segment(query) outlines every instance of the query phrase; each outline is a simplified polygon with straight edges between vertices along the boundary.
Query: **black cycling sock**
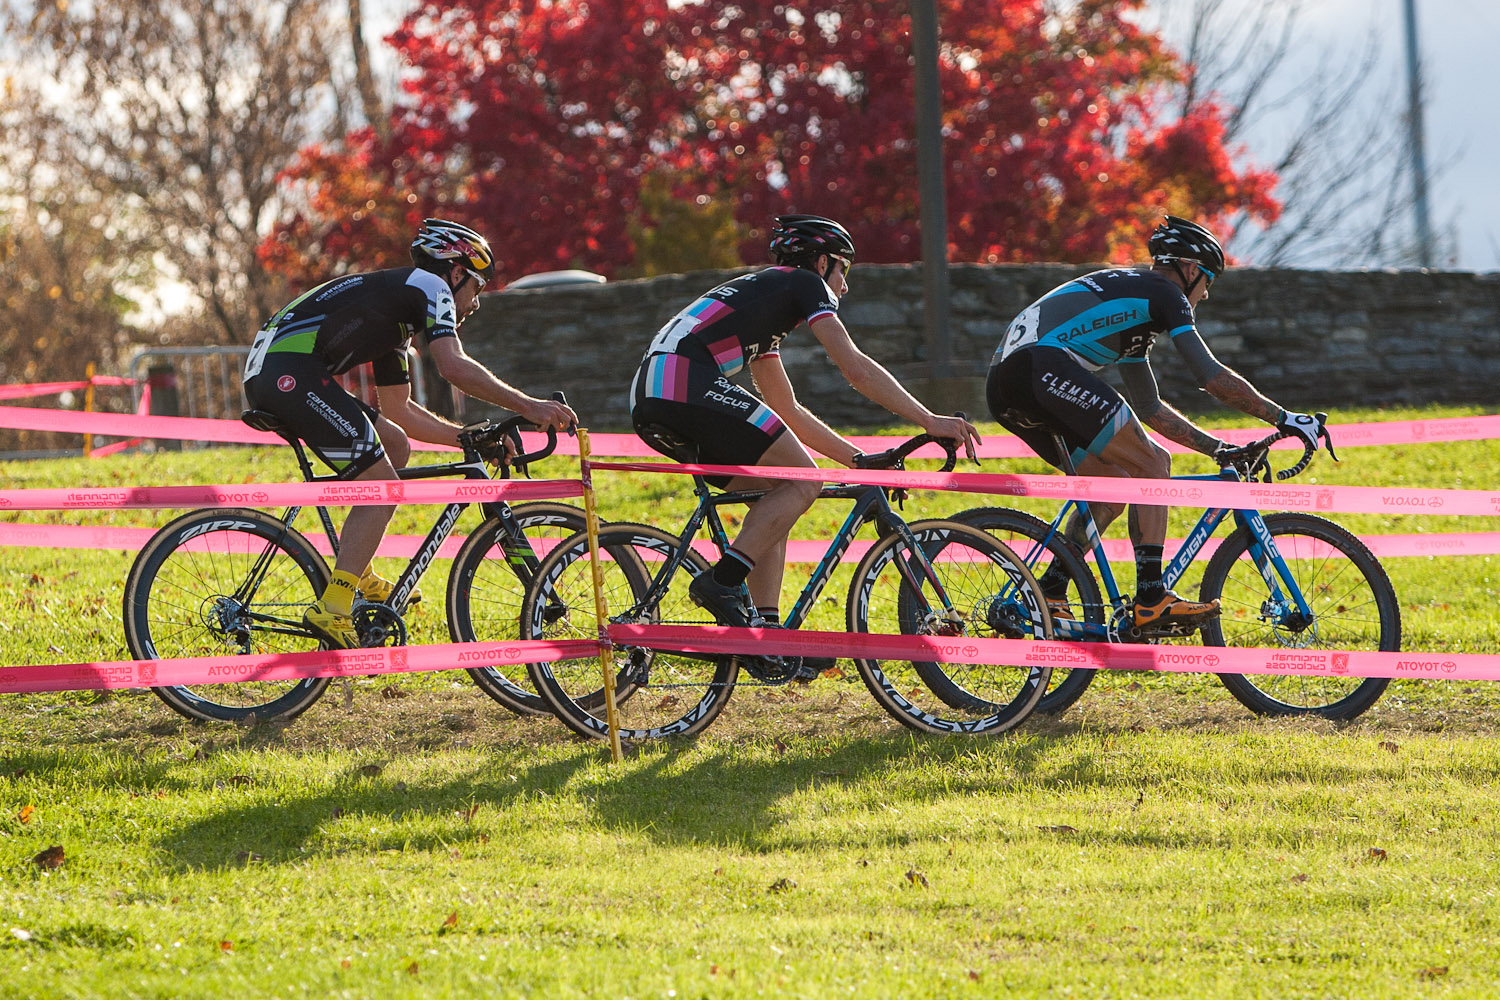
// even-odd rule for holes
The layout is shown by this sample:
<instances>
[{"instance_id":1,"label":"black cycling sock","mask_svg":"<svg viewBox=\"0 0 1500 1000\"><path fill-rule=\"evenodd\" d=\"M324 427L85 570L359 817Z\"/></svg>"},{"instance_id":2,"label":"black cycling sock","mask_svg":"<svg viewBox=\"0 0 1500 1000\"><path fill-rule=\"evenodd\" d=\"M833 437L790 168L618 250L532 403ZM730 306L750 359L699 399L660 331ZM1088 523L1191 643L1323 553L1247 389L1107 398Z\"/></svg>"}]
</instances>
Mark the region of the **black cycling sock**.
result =
<instances>
[{"instance_id":1,"label":"black cycling sock","mask_svg":"<svg viewBox=\"0 0 1500 1000\"><path fill-rule=\"evenodd\" d=\"M743 584L755 564L753 559L731 546L726 546L723 557L712 569L713 579L722 585L731 587Z\"/></svg>"},{"instance_id":2,"label":"black cycling sock","mask_svg":"<svg viewBox=\"0 0 1500 1000\"><path fill-rule=\"evenodd\" d=\"M1060 599L1066 597L1068 588L1071 582L1071 577L1058 560L1054 560L1038 580L1039 585L1044 595L1051 599Z\"/></svg>"},{"instance_id":3,"label":"black cycling sock","mask_svg":"<svg viewBox=\"0 0 1500 1000\"><path fill-rule=\"evenodd\" d=\"M1137 602L1151 603L1161 598L1165 593L1166 589L1162 579L1161 565L1164 547L1160 545L1136 545L1135 550L1137 577Z\"/></svg>"}]
</instances>

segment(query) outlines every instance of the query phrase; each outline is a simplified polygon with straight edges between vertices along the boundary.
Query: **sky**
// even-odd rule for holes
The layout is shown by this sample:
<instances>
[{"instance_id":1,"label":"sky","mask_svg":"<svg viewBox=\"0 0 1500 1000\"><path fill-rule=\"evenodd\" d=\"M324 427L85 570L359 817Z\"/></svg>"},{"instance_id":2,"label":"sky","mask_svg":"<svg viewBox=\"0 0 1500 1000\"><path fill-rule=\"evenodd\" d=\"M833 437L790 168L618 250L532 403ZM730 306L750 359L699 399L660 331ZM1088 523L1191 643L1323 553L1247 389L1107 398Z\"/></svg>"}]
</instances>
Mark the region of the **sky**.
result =
<instances>
[{"instance_id":1,"label":"sky","mask_svg":"<svg viewBox=\"0 0 1500 1000\"><path fill-rule=\"evenodd\" d=\"M1453 231L1456 257L1437 264L1465 270L1500 270L1500 185L1496 167L1500 160L1500 117L1491 101L1495 79L1495 48L1500 39L1500 4L1494 0L1416 0L1418 36L1426 78L1425 125L1430 211L1434 231ZM1380 45L1380 72L1377 84L1383 91L1399 93L1401 101L1391 114L1405 113L1406 77L1404 0L1308 0L1303 10L1300 56L1304 65L1316 58L1340 66L1359 53L1373 29ZM1262 0L1223 0L1231 7L1252 8ZM1254 136L1249 154L1254 157Z\"/></svg>"}]
</instances>

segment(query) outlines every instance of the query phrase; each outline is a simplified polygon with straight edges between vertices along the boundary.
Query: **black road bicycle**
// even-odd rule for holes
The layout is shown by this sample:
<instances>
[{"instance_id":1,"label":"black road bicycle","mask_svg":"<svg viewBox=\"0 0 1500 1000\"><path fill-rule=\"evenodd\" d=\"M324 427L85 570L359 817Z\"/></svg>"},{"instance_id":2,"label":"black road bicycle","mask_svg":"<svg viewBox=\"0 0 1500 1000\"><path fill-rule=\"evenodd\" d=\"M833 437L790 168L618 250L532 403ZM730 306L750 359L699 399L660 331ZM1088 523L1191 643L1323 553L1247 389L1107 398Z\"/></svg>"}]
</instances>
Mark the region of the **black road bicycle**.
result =
<instances>
[{"instance_id":1,"label":"black road bicycle","mask_svg":"<svg viewBox=\"0 0 1500 1000\"><path fill-rule=\"evenodd\" d=\"M1210 646L1269 647L1288 651L1399 650L1401 637L1400 606L1388 575L1370 550L1350 531L1325 518L1301 512L1274 513L1223 509L1206 509L1162 572L1169 588L1183 576L1220 524L1231 519L1235 527L1207 560L1200 585L1199 601L1221 600L1221 614L1201 627L1202 642ZM1052 617L1057 638L1085 641L1153 642L1186 636L1137 632L1128 619L1130 601L1117 584L1087 502L1069 500L1050 524L1021 510L981 507L953 515L953 519L982 529L1014 547L1039 580L1055 564L1066 573L1068 614ZM1329 656L1327 674L1216 675L1234 697L1251 710L1264 715L1314 715L1337 720L1354 719L1377 701L1390 681L1340 674L1337 656ZM1273 480L1267 456L1270 445L1291 434L1278 432L1240 449L1240 459L1216 474L1172 477L1182 482ZM1084 693L1095 675L1092 669L1057 669L1038 710L1046 714L1064 711ZM1082 516L1093 559L1092 570L1077 546L1064 536L1064 527L1075 508ZM1304 441L1304 454L1292 467L1274 473L1275 481L1285 481L1306 469L1318 447Z\"/></svg>"},{"instance_id":2,"label":"black road bicycle","mask_svg":"<svg viewBox=\"0 0 1500 1000\"><path fill-rule=\"evenodd\" d=\"M324 648L302 624L303 610L321 595L331 575L327 561L293 525L303 507L294 506L277 515L246 508L201 509L181 515L157 532L137 556L126 581L123 608L127 645L136 659L286 653ZM512 505L499 501L482 503L483 521L466 538L453 562L447 588L446 617L453 642L514 640L523 598L547 545L584 528L584 511L572 505L545 501ZM292 719L318 701L330 678L272 681L251 678L231 683L153 688L166 704L189 719L243 723ZM492 479L491 464L507 479L512 465L525 471L527 464L553 453L557 433L548 427L546 443L535 452L507 456L506 439L520 452L518 428L532 425L516 416L500 424L487 421L465 427L459 436L462 460L397 470L402 480L458 476L468 479ZM398 579L387 604L356 601L354 619L365 646L406 644L406 628L402 617L414 588L469 503L448 503ZM518 714L544 714L547 706L518 680L519 663L509 676L493 665L467 669L486 695ZM242 417L253 428L279 434L293 447L306 482L342 482L334 475L315 475L301 441L270 414L252 409ZM327 508L316 508L331 550L337 554L338 536Z\"/></svg>"},{"instance_id":3,"label":"black road bicycle","mask_svg":"<svg viewBox=\"0 0 1500 1000\"><path fill-rule=\"evenodd\" d=\"M888 489L876 486L834 485L823 488L820 497L851 499L854 506L786 618L785 629L801 627L862 525L873 521L879 537L854 570L846 605L848 631L954 638L1048 638L1051 633L1046 608L1034 579L1014 553L985 532L948 520L905 521L892 508ZM693 545L702 527L719 553L729 543L717 508L755 501L763 492L713 492L702 477L694 476L696 507L677 535L647 524L615 523L600 529L601 570L610 623L712 625L713 618L688 600L688 585L711 564ZM721 713L743 669L759 684L784 684L808 666L796 657L710 655L617 644L612 647L621 737L631 740L700 733ZM991 735L1007 731L1026 718L1047 688L1047 667L854 659L861 677L879 704L902 723L918 731ZM591 561L585 532L561 542L540 564L522 609L522 633L525 638L597 638ZM608 737L598 660L590 659L528 665L535 687L564 723L582 736ZM957 461L953 444L923 434L886 453L884 467L901 469L905 455L934 439L947 450L946 472ZM684 449L677 457L690 462L696 457Z\"/></svg>"}]
</instances>

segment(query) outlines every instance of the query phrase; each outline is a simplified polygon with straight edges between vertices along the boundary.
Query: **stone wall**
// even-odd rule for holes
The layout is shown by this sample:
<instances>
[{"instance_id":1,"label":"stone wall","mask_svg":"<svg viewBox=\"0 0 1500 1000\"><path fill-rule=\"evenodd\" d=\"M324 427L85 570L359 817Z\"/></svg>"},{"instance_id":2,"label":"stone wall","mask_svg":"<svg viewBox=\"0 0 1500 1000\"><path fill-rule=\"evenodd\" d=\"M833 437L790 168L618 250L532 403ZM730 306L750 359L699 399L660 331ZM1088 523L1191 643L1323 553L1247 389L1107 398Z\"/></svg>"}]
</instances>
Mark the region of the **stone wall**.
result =
<instances>
[{"instance_id":1,"label":"stone wall","mask_svg":"<svg viewBox=\"0 0 1500 1000\"><path fill-rule=\"evenodd\" d=\"M1277 401L1297 410L1436 402L1500 404L1500 273L1392 271L1327 272L1246 269L1230 272L1198 311L1201 330L1214 353ZM650 279L486 295L482 310L464 325L466 349L508 381L534 394L563 389L586 425L598 431L628 429L627 388L640 357L653 332L691 299L736 272L708 271ZM917 265L859 265L840 312L860 347L892 370L928 405L984 415L982 385L989 358L1012 317L1052 287L1091 268L1056 265L1014 266L955 265L950 269L953 383L934 383L925 356L921 270ZM888 415L850 389L805 328L790 335L782 354L800 398L836 426L889 423ZM1213 413L1219 405L1199 392L1171 346L1158 342L1152 362L1166 399L1188 412Z\"/></svg>"}]
</instances>

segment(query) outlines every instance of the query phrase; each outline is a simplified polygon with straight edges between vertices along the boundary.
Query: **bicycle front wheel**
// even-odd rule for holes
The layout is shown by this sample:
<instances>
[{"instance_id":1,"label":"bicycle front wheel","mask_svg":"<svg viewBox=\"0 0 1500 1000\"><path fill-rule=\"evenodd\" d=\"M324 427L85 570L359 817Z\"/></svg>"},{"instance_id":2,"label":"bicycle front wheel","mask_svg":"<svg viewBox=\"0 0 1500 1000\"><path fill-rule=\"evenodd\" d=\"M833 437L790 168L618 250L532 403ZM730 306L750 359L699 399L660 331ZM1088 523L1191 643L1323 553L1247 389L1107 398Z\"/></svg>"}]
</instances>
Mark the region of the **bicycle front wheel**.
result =
<instances>
[{"instance_id":1,"label":"bicycle front wheel","mask_svg":"<svg viewBox=\"0 0 1500 1000\"><path fill-rule=\"evenodd\" d=\"M951 519L984 530L1021 556L1027 567L1039 581L1051 568L1061 572L1068 582L1061 601L1068 608L1065 616L1058 613L1059 603L1049 602L1054 630L1058 639L1084 639L1103 635L1106 621L1106 610L1096 578L1078 548L1047 523L1028 513L1008 508L986 507L969 509L953 515ZM1035 711L1046 714L1059 714L1076 702L1093 682L1095 669L1054 667L1048 688ZM1086 631L1078 623L1093 627Z\"/></svg>"},{"instance_id":2,"label":"bicycle front wheel","mask_svg":"<svg viewBox=\"0 0 1500 1000\"><path fill-rule=\"evenodd\" d=\"M324 559L303 536L272 515L250 509L212 509L183 514L158 532L139 553L127 578L123 606L126 642L136 659L289 653L319 649L321 644L303 628L300 617L326 586L330 575ZM329 683L329 677L281 681L244 680L223 684L159 687L152 689L171 708L190 719L248 724L292 719L316 702Z\"/></svg>"},{"instance_id":3,"label":"bicycle front wheel","mask_svg":"<svg viewBox=\"0 0 1500 1000\"><path fill-rule=\"evenodd\" d=\"M714 721L727 703L738 673L738 661L732 656L695 655L640 646L615 645L612 650L620 738L638 740L698 734ZM679 548L679 538L648 525L614 522L600 530L598 543L608 621L617 624L713 625L713 617L692 603L686 594L692 578L710 569L706 559L689 549L679 571L666 576L667 560ZM579 534L559 545L541 564L522 613L524 638L576 639L597 637L591 561L586 536ZM608 739L608 724L598 657L570 661L529 664L531 679L544 699L568 728L586 737Z\"/></svg>"},{"instance_id":4,"label":"bicycle front wheel","mask_svg":"<svg viewBox=\"0 0 1500 1000\"><path fill-rule=\"evenodd\" d=\"M1254 540L1242 527L1231 534L1208 561L1201 587L1201 600L1221 599L1221 616L1201 627L1205 645L1282 648L1289 650L1399 650L1401 634L1400 606L1387 574L1367 547L1345 528L1323 518L1299 513L1266 514L1264 522L1287 569L1285 578L1277 574L1277 594L1273 596L1256 561L1248 556ZM1337 720L1353 719L1375 704L1388 685L1389 679L1341 676L1336 652L1327 657L1328 673L1316 675L1218 675L1225 686L1247 708L1264 715L1315 715ZM1311 612L1305 616L1292 601L1293 584Z\"/></svg>"},{"instance_id":5,"label":"bicycle front wheel","mask_svg":"<svg viewBox=\"0 0 1500 1000\"><path fill-rule=\"evenodd\" d=\"M572 505L546 501L517 504L510 509L523 538L516 539L499 518L489 518L468 536L456 557L449 577L447 601L449 631L454 642L507 641L519 638L521 611L527 588L540 561L558 542L585 528L585 512ZM545 701L527 684L525 664L468 668L469 675L486 695L518 715L540 715L549 712Z\"/></svg>"},{"instance_id":6,"label":"bicycle front wheel","mask_svg":"<svg viewBox=\"0 0 1500 1000\"><path fill-rule=\"evenodd\" d=\"M848 601L848 625L852 632L932 636L950 640L960 649L967 638L1050 638L1051 624L1039 587L1019 557L1003 544L981 530L952 520L917 521L909 526L933 574L928 575L922 560L902 534L888 535L875 544L856 569ZM855 659L856 667L877 702L903 724L923 732L998 735L1018 725L1036 708L1048 686L1050 667Z\"/></svg>"}]
</instances>

